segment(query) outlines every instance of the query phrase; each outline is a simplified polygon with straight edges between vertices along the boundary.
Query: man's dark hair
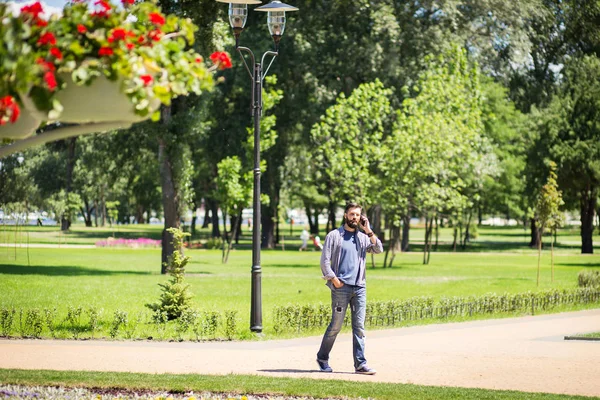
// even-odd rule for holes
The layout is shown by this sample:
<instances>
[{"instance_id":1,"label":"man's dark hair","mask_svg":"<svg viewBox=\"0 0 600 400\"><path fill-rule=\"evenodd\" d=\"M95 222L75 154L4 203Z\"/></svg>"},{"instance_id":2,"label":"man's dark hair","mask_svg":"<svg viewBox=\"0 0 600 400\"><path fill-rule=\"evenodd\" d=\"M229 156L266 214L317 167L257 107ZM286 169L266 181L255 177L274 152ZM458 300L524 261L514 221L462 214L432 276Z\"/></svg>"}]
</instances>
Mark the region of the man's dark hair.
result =
<instances>
[{"instance_id":1,"label":"man's dark hair","mask_svg":"<svg viewBox=\"0 0 600 400\"><path fill-rule=\"evenodd\" d=\"M356 208L360 208L362 212L362 206L361 206L357 203L352 202L348 202L346 205L344 212L345 213L347 213L349 209Z\"/></svg>"}]
</instances>

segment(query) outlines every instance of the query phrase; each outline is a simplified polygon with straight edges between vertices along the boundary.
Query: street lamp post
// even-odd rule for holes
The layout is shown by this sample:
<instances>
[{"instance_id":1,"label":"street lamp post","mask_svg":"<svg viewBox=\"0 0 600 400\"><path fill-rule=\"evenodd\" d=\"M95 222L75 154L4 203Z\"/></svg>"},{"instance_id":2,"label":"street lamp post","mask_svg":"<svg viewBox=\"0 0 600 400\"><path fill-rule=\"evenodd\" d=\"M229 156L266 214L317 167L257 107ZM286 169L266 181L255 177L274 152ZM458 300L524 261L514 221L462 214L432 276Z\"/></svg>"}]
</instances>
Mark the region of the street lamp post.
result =
<instances>
[{"instance_id":1,"label":"street lamp post","mask_svg":"<svg viewBox=\"0 0 600 400\"><path fill-rule=\"evenodd\" d=\"M261 58L260 62L256 62L253 52L248 48L239 46L239 38L244 28L247 17L247 4L261 4L260 0L215 0L219 2L229 3L229 21L234 33L237 50L251 79L252 87L252 113L254 121L254 152L253 211L252 256L251 283L251 305L250 330L258 333L262 332L262 302L261 283L260 238L261 217L260 188L260 121L262 113L262 85L264 78L278 53L279 42L284 32L286 19L285 12L297 11L297 8L275 0L266 5L256 8L256 11L268 12L267 22L269 30L275 44L275 51L266 51ZM252 70L248 65L243 53L248 54L251 60ZM267 57L271 57L269 64L263 73L264 64Z\"/></svg>"}]
</instances>

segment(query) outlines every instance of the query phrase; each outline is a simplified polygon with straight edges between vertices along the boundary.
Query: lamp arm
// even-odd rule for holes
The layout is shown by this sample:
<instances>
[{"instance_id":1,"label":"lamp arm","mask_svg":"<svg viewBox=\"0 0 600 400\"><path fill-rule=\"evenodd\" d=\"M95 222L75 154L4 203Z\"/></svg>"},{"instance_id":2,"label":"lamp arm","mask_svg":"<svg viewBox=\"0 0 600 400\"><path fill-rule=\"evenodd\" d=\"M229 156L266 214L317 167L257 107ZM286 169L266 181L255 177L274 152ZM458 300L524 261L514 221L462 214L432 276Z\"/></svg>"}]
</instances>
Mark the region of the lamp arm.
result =
<instances>
[{"instance_id":1,"label":"lamp arm","mask_svg":"<svg viewBox=\"0 0 600 400\"><path fill-rule=\"evenodd\" d=\"M236 48L236 49L240 55L241 58L244 64L246 69L249 74L251 79L254 79L254 75L247 64L246 60L242 53L243 52L244 52L250 55L252 62L252 66L254 66L255 62L255 58L253 53L249 48L241 46L237 47Z\"/></svg>"},{"instance_id":2,"label":"lamp arm","mask_svg":"<svg viewBox=\"0 0 600 400\"><path fill-rule=\"evenodd\" d=\"M278 52L270 51L268 51L264 53L261 60L261 66L264 65L265 57L269 55L272 55L273 57L270 62L266 69L264 69L264 72L262 76L261 77L261 81L264 80L264 79L268 72L271 66L278 54Z\"/></svg>"}]
</instances>

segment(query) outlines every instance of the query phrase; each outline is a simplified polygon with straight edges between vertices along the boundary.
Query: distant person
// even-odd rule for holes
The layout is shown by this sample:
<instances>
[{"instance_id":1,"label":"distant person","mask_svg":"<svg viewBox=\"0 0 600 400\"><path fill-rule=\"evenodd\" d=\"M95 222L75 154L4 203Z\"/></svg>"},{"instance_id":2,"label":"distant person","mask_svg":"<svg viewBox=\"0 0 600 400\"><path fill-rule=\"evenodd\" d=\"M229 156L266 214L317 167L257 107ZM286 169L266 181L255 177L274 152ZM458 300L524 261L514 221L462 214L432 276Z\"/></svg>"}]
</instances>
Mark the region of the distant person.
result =
<instances>
[{"instance_id":1,"label":"distant person","mask_svg":"<svg viewBox=\"0 0 600 400\"><path fill-rule=\"evenodd\" d=\"M359 374L374 375L377 371L367 366L365 355L365 337L366 291L366 253L380 253L384 250L381 241L374 235L367 217L361 214L362 207L355 203L347 203L344 214L344 223L340 228L333 230L327 234L320 263L323 277L331 291L332 316L331 321L323 337L321 345L317 355L317 361L319 368L322 372L333 372L329 364L329 356L337 336L342 327L346 311L349 305L351 309L353 342L353 355L355 372Z\"/></svg>"},{"instance_id":2,"label":"distant person","mask_svg":"<svg viewBox=\"0 0 600 400\"><path fill-rule=\"evenodd\" d=\"M317 250L321 251L323 250L323 246L321 242L320 238L318 235L314 235L316 236L313 236L313 243Z\"/></svg>"},{"instance_id":3,"label":"distant person","mask_svg":"<svg viewBox=\"0 0 600 400\"><path fill-rule=\"evenodd\" d=\"M302 244L300 248L299 247L299 251L302 251L307 250L307 244L308 240L310 237L310 235L306 228L304 228L300 236L301 241L302 239Z\"/></svg>"}]
</instances>

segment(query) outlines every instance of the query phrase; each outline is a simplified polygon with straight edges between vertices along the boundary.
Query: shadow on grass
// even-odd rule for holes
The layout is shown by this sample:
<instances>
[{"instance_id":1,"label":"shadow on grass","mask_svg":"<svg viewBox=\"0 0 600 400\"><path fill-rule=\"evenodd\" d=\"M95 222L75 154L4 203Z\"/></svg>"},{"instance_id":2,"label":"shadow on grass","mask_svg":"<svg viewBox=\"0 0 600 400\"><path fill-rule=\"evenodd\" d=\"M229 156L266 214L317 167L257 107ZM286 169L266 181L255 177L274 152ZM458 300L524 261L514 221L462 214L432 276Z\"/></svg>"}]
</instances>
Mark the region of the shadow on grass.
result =
<instances>
[{"instance_id":1,"label":"shadow on grass","mask_svg":"<svg viewBox=\"0 0 600 400\"><path fill-rule=\"evenodd\" d=\"M152 272L142 271L125 271L121 270L117 271L95 269L73 266L20 266L0 264L0 274L15 275L33 275L56 276L99 276L122 275L152 275Z\"/></svg>"},{"instance_id":2,"label":"shadow on grass","mask_svg":"<svg viewBox=\"0 0 600 400\"><path fill-rule=\"evenodd\" d=\"M561 262L559 263L555 263L556 266L574 267L578 267L593 268L600 267L600 263L565 263Z\"/></svg>"}]
</instances>

